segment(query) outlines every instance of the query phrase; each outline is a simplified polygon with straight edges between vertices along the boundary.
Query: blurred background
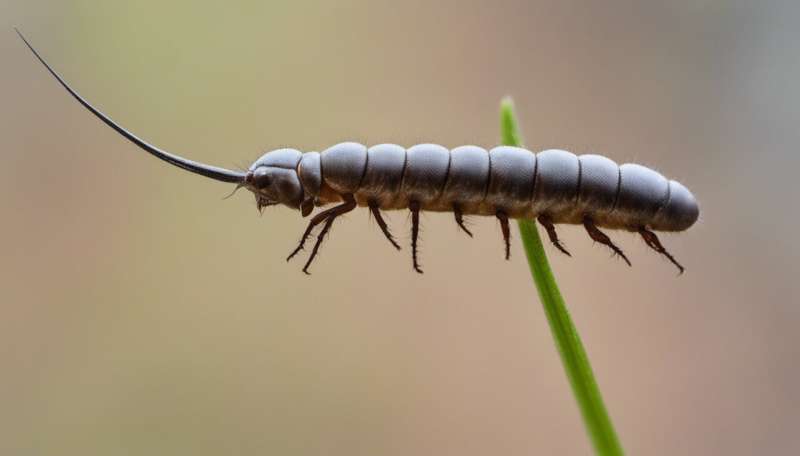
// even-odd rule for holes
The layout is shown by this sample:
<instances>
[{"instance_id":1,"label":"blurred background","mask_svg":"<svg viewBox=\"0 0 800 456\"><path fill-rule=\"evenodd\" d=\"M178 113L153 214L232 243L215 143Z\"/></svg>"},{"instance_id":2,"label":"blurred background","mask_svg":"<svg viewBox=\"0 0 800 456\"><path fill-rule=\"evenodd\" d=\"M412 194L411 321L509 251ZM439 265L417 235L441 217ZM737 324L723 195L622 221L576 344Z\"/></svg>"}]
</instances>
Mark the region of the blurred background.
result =
<instances>
[{"instance_id":1,"label":"blurred background","mask_svg":"<svg viewBox=\"0 0 800 456\"><path fill-rule=\"evenodd\" d=\"M421 252L425 275L412 273L409 247L396 253L362 209L337 222L309 278L300 272L304 258L285 263L306 223L296 212L276 207L259 217L249 192L222 201L231 187L183 172L142 153L87 113L58 86L17 39L11 26L18 26L75 88L125 126L167 150L214 165L244 168L264 151L285 146L318 151L340 141L497 145L499 138L498 104L503 95L513 95L528 147L602 153L619 162L640 162L686 184L701 202L701 221L687 233L661 238L688 270L683 276L631 233L612 234L634 263L630 269L574 226L559 230L574 258L547 249L624 445L630 454L787 454L799 452L800 395L797 208L800 131L800 3L788 1L434 2L192 2L0 1L0 155L0 454L19 455L233 454L384 455L588 454L591 450L514 230L512 260L506 263L496 220L473 218L474 240L459 233L449 214L424 214ZM389 224L407 247L410 225L407 213L390 213Z\"/></svg>"}]
</instances>

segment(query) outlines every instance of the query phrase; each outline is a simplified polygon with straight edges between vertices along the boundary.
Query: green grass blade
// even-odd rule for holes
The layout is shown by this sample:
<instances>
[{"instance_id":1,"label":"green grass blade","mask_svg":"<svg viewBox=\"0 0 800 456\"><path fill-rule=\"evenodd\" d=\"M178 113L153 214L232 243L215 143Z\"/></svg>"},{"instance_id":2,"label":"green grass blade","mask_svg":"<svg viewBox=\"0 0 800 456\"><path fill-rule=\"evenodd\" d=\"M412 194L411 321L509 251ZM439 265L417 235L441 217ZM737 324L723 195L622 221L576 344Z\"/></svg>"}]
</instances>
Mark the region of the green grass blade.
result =
<instances>
[{"instance_id":1,"label":"green grass blade","mask_svg":"<svg viewBox=\"0 0 800 456\"><path fill-rule=\"evenodd\" d=\"M545 311L552 333L575 397L580 409L588 432L597 454L602 455L623 455L623 450L605 406L589 361L579 335L567 309L548 261L534 220L518 220L520 232L532 275ZM522 142L511 99L506 97L501 103L501 127L503 144L522 147Z\"/></svg>"}]
</instances>

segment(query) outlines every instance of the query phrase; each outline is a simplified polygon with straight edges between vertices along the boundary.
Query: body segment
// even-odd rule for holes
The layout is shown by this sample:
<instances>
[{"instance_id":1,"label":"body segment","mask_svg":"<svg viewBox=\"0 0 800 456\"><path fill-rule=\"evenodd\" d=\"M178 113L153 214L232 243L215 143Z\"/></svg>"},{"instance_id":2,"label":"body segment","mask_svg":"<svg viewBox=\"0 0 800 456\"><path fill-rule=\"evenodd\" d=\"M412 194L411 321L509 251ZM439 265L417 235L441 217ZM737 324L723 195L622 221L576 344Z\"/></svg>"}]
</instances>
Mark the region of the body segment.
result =
<instances>
[{"instance_id":1,"label":"body segment","mask_svg":"<svg viewBox=\"0 0 800 456\"><path fill-rule=\"evenodd\" d=\"M640 226L652 224L653 218L658 211L666 204L669 193L668 189L669 185L668 181L659 173L643 166L635 164L625 164L620 166L620 187L616 206L612 215L613 220L621 226Z\"/></svg>"},{"instance_id":2,"label":"body segment","mask_svg":"<svg viewBox=\"0 0 800 456\"><path fill-rule=\"evenodd\" d=\"M527 150L515 147L501 146L492 149L489 153L490 163L490 172L485 204L494 209L504 211L513 218L529 216L531 211L531 201L533 196L537 164L537 155Z\"/></svg>"},{"instance_id":3,"label":"body segment","mask_svg":"<svg viewBox=\"0 0 800 456\"><path fill-rule=\"evenodd\" d=\"M543 213L550 215L555 223L567 222L564 216L570 213L576 202L579 189L580 167L578 159L574 154L561 150L552 149L537 153L537 172L535 188L532 203L532 212L537 215Z\"/></svg>"},{"instance_id":4,"label":"body segment","mask_svg":"<svg viewBox=\"0 0 800 456\"><path fill-rule=\"evenodd\" d=\"M581 167L581 182L577 202L571 218L579 221L584 214L591 213L600 220L614 209L618 195L620 174L618 165L613 161L603 156L591 154L578 156Z\"/></svg>"},{"instance_id":5,"label":"body segment","mask_svg":"<svg viewBox=\"0 0 800 456\"><path fill-rule=\"evenodd\" d=\"M405 208L411 200L418 202L423 209L436 207L447 180L450 164L450 151L442 146L431 144L420 144L406 150L406 164L402 179L401 194L406 197Z\"/></svg>"},{"instance_id":6,"label":"body segment","mask_svg":"<svg viewBox=\"0 0 800 456\"><path fill-rule=\"evenodd\" d=\"M367 152L367 166L365 174L357 193L357 197L363 204L373 200L380 208L389 208L400 192L403 174L406 163L406 150L400 146L392 144L381 144L369 148Z\"/></svg>"},{"instance_id":7,"label":"body segment","mask_svg":"<svg viewBox=\"0 0 800 456\"><path fill-rule=\"evenodd\" d=\"M367 162L367 149L364 145L352 142L345 142L333 146L329 148L321 153L321 169L323 182L329 186L338 193L343 194L350 194L355 193L358 189L365 171Z\"/></svg>"},{"instance_id":8,"label":"body segment","mask_svg":"<svg viewBox=\"0 0 800 456\"><path fill-rule=\"evenodd\" d=\"M489 154L485 149L475 146L461 146L450 151L450 171L441 196L442 200L447 201L469 213L473 213L479 210L481 204L484 200L488 189L490 167Z\"/></svg>"}]
</instances>

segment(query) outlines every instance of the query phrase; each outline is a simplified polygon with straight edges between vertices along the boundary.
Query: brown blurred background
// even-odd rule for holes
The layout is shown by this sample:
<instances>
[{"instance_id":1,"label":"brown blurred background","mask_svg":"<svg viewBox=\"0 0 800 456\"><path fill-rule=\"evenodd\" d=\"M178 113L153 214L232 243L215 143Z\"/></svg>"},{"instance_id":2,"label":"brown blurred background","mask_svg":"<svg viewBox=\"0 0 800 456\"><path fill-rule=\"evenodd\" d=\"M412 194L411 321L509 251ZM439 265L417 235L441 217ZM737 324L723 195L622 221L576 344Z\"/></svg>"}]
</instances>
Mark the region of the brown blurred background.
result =
<instances>
[{"instance_id":1,"label":"brown blurred background","mask_svg":"<svg viewBox=\"0 0 800 456\"><path fill-rule=\"evenodd\" d=\"M789 454L799 452L800 397L797 208L800 131L800 6L797 2L701 1L649 2L228 2L214 7L197 2L0 1L0 154L0 455L212 454L392 455L587 454L590 448L516 236L510 264L502 259L501 233L494 219L473 219L474 241L459 232L448 214L423 216L422 277L412 272L409 248L395 253L363 210L337 223L310 278L300 273L303 260L284 263L306 223L295 212L275 207L260 218L247 191L223 202L228 186L179 171L140 152L79 107L34 60L11 30L18 25L76 89L127 127L165 149L220 166L245 166L266 150L284 146L317 151L340 141L495 145L498 141L498 102L503 95L513 95L530 148L558 147L646 164L688 185L701 201L701 222L689 232L663 239L688 269L683 276L631 234L613 234L635 263L631 270L573 226L560 229L573 259L547 248L625 448L632 454ZM406 213L394 213L389 222L406 246L410 224Z\"/></svg>"}]
</instances>

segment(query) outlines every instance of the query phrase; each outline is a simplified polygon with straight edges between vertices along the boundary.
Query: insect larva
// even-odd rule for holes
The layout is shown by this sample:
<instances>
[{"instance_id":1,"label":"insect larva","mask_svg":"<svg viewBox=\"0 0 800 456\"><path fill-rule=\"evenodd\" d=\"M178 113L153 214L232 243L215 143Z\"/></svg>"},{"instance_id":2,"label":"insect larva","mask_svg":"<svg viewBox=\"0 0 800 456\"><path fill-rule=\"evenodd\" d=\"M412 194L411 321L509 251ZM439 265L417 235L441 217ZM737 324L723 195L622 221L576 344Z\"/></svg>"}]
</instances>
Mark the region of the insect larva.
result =
<instances>
[{"instance_id":1,"label":"insect larva","mask_svg":"<svg viewBox=\"0 0 800 456\"><path fill-rule=\"evenodd\" d=\"M509 219L534 218L544 227L551 242L565 254L570 255L556 236L555 223L582 224L592 239L609 247L630 265L628 258L599 227L638 232L648 246L665 256L683 273L684 268L666 251L653 231L683 231L693 225L699 216L699 208L693 195L681 184L645 167L634 164L618 165L608 158L597 155L577 155L561 150L548 150L535 154L522 148L503 146L487 150L474 146L463 146L450 150L435 144L420 144L407 149L391 143L369 147L353 142L337 144L320 153L281 149L265 153L244 173L210 166L171 154L147 143L117 124L82 98L58 75L17 30L30 50L67 91L88 110L120 134L147 152L178 167L222 182L233 183L254 193L258 209L277 204L300 210L303 217L310 215L314 208L336 203L312 217L296 249L288 256L287 261L302 250L315 227L323 225L303 270L306 274L335 218L359 207L368 207L387 239L400 250L381 214L382 210L409 209L412 215L412 248L413 268L421 273L417 256L420 211L452 212L458 225L468 234L473 235L463 224L463 215L493 216L499 220L504 238L506 259L510 257L510 238Z\"/></svg>"}]
</instances>

